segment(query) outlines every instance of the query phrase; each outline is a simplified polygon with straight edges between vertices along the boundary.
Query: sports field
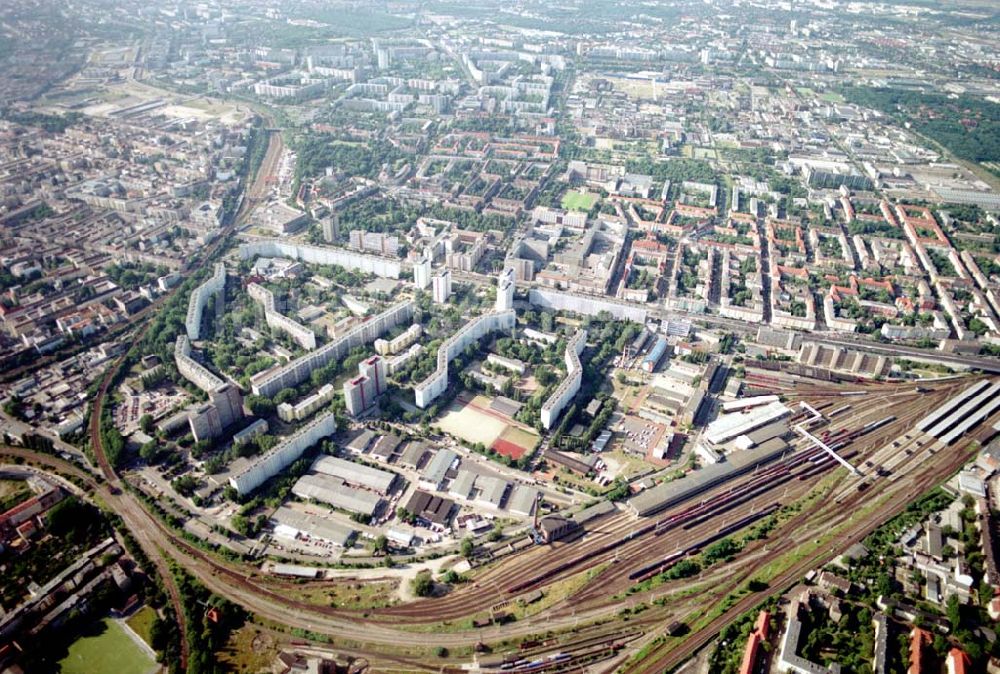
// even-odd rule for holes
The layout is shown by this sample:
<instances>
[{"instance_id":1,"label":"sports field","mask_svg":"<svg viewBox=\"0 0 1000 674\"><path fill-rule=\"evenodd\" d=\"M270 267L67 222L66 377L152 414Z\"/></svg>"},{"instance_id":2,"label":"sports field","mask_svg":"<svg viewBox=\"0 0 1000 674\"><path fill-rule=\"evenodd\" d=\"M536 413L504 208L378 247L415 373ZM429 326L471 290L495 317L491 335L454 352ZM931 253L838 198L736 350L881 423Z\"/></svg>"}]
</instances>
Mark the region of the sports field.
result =
<instances>
[{"instance_id":1,"label":"sports field","mask_svg":"<svg viewBox=\"0 0 1000 674\"><path fill-rule=\"evenodd\" d=\"M568 210L589 211L598 199L598 195L587 192L580 192L575 190L566 193L562 198L561 203L562 208Z\"/></svg>"},{"instance_id":2,"label":"sports field","mask_svg":"<svg viewBox=\"0 0 1000 674\"><path fill-rule=\"evenodd\" d=\"M470 398L463 395L458 397L436 421L436 426L443 431L470 444L481 444L515 460L532 450L538 444L539 436L532 431L525 429L494 411L490 410L490 398L480 395Z\"/></svg>"},{"instance_id":3,"label":"sports field","mask_svg":"<svg viewBox=\"0 0 1000 674\"><path fill-rule=\"evenodd\" d=\"M137 611L125 620L130 628L143 639L146 643L151 645L152 637L152 628L157 616L156 611L149 606L144 606Z\"/></svg>"},{"instance_id":4,"label":"sports field","mask_svg":"<svg viewBox=\"0 0 1000 674\"><path fill-rule=\"evenodd\" d=\"M59 663L62 674L150 674L158 669L157 664L125 633L124 628L114 621L106 618L99 623L94 624L91 630L71 645L67 656Z\"/></svg>"},{"instance_id":5,"label":"sports field","mask_svg":"<svg viewBox=\"0 0 1000 674\"><path fill-rule=\"evenodd\" d=\"M502 435L493 443L492 448L500 454L505 456L509 456L515 460L519 459L525 454L533 450L538 443L540 439L538 435L534 433L515 426L508 426Z\"/></svg>"}]
</instances>

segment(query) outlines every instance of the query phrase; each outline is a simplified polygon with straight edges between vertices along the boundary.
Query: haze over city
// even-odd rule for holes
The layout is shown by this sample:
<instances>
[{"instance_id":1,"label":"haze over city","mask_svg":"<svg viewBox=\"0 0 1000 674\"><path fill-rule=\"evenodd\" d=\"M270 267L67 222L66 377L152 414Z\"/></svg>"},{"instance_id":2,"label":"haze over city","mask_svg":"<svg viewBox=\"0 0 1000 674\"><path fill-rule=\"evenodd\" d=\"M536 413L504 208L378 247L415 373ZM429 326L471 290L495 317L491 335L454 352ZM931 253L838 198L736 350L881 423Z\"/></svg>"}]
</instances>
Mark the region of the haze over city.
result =
<instances>
[{"instance_id":1,"label":"haze over city","mask_svg":"<svg viewBox=\"0 0 1000 674\"><path fill-rule=\"evenodd\" d=\"M40 0L0 3L0 674L306 673L891 674L1000 672L1000 476L1000 7L992 1L572 0L288 0Z\"/></svg>"}]
</instances>

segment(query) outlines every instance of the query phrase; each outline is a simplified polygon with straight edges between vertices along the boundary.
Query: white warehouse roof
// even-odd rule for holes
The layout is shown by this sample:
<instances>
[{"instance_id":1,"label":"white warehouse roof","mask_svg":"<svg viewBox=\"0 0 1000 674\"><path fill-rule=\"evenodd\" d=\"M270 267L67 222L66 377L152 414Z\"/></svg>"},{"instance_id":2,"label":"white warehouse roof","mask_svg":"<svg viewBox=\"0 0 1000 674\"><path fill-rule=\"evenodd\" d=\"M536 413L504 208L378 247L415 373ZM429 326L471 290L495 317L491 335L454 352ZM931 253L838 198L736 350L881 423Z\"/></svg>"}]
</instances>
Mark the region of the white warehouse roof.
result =
<instances>
[{"instance_id":1,"label":"white warehouse roof","mask_svg":"<svg viewBox=\"0 0 1000 674\"><path fill-rule=\"evenodd\" d=\"M389 491L395 481L396 477L394 473L378 469L350 461L334 457L324 456L315 461L312 467L312 471L339 478L349 484L369 489L384 494Z\"/></svg>"},{"instance_id":2,"label":"white warehouse roof","mask_svg":"<svg viewBox=\"0 0 1000 674\"><path fill-rule=\"evenodd\" d=\"M780 402L772 402L764 406L755 408L744 413L735 413L723 415L708 425L705 434L706 440L712 444L718 445L745 434L759 427L782 418L790 413L790 409Z\"/></svg>"},{"instance_id":3,"label":"white warehouse roof","mask_svg":"<svg viewBox=\"0 0 1000 674\"><path fill-rule=\"evenodd\" d=\"M339 509L372 517L376 510L381 500L379 496L370 492L350 487L338 478L321 475L304 475L292 486L292 493L300 499L311 499L322 502Z\"/></svg>"}]
</instances>

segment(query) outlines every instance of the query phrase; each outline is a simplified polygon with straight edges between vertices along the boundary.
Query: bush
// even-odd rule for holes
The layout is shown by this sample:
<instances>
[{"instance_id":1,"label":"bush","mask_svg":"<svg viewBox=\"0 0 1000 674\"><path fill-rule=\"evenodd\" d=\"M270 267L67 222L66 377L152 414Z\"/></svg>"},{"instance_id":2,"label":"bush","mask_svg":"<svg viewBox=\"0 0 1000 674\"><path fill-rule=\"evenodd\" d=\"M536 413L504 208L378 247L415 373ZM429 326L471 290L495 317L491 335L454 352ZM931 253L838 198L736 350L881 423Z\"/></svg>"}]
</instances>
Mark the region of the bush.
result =
<instances>
[{"instance_id":1,"label":"bush","mask_svg":"<svg viewBox=\"0 0 1000 674\"><path fill-rule=\"evenodd\" d=\"M434 585L430 572L425 570L420 572L411 582L411 589L414 595L421 597L428 597L433 593Z\"/></svg>"}]
</instances>

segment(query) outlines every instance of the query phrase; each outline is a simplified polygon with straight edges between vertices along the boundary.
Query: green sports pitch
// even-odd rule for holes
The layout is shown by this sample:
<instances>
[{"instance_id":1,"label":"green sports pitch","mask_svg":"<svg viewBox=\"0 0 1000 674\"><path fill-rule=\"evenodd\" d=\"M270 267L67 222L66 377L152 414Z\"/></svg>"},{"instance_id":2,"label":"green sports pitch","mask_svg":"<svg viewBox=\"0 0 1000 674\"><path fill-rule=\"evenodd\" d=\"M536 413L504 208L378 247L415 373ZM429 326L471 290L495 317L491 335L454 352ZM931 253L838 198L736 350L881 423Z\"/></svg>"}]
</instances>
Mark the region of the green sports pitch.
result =
<instances>
[{"instance_id":1,"label":"green sports pitch","mask_svg":"<svg viewBox=\"0 0 1000 674\"><path fill-rule=\"evenodd\" d=\"M157 670L156 662L126 634L121 624L109 619L105 619L87 629L83 635L69 647L67 656L59 663L62 674L149 674Z\"/></svg>"},{"instance_id":2,"label":"green sports pitch","mask_svg":"<svg viewBox=\"0 0 1000 674\"><path fill-rule=\"evenodd\" d=\"M587 192L582 193L577 191L566 192L561 201L562 208L568 210L589 211L598 200L598 195Z\"/></svg>"}]
</instances>

